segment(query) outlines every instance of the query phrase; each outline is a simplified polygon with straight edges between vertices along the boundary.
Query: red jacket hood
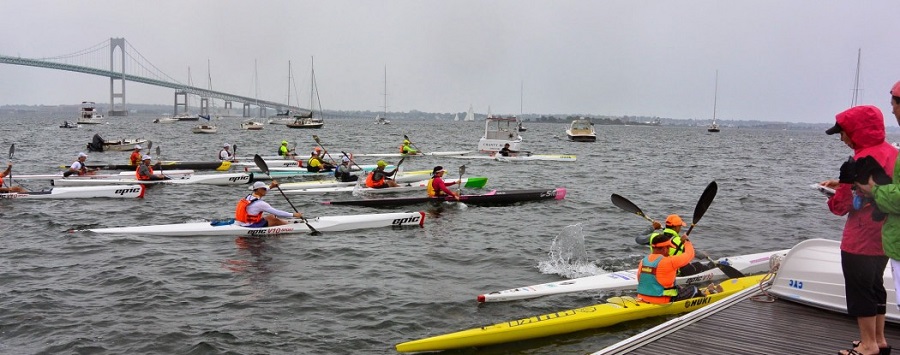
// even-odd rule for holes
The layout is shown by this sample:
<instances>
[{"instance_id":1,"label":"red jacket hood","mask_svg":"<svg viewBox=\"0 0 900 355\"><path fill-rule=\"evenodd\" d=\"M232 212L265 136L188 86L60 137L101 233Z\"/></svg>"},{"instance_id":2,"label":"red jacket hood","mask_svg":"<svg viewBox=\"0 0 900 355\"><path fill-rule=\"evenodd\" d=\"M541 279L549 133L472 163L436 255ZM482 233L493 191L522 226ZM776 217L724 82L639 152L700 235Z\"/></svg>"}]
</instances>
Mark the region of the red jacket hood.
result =
<instances>
[{"instance_id":1,"label":"red jacket hood","mask_svg":"<svg viewBox=\"0 0 900 355\"><path fill-rule=\"evenodd\" d=\"M836 115L836 120L842 131L846 132L854 146L855 153L860 150L878 145L884 142L886 136L883 116L880 110L874 106L855 106Z\"/></svg>"}]
</instances>

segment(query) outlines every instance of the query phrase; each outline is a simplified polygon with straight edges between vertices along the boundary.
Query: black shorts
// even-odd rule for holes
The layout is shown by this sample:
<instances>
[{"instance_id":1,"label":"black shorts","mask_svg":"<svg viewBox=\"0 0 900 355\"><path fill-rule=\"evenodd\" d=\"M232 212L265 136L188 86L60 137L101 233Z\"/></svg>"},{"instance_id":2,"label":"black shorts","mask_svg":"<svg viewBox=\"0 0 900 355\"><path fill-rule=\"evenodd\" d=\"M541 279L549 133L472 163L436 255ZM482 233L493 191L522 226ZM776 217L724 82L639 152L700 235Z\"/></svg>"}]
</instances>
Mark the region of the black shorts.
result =
<instances>
[{"instance_id":1,"label":"black shorts","mask_svg":"<svg viewBox=\"0 0 900 355\"><path fill-rule=\"evenodd\" d=\"M868 317L886 314L886 292L883 282L883 274L889 258L885 256L875 256L861 255L848 253L841 250L841 262L845 285L845 291L848 315L855 317Z\"/></svg>"}]
</instances>

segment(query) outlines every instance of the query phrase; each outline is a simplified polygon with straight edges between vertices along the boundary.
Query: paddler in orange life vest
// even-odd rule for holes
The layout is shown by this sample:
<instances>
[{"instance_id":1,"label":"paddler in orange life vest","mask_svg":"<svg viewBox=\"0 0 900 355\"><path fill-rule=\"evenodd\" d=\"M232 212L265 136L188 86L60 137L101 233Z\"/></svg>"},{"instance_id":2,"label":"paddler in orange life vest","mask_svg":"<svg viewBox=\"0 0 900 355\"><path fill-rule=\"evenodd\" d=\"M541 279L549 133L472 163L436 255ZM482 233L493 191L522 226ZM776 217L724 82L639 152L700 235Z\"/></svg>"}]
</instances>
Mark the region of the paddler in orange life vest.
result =
<instances>
[{"instance_id":1,"label":"paddler in orange life vest","mask_svg":"<svg viewBox=\"0 0 900 355\"><path fill-rule=\"evenodd\" d=\"M654 231L649 235L649 238L642 244L652 244L655 239L662 238L668 238L671 246L668 251L668 256L673 256L681 254L685 251L683 240L687 236L683 237L680 234L683 227L687 225L677 214L668 215L665 222L665 228L660 232L655 232L662 227L658 221L653 221L653 227ZM690 276L715 267L715 265L710 265L697 261L688 264L678 270L678 276Z\"/></svg>"},{"instance_id":2,"label":"paddler in orange life vest","mask_svg":"<svg viewBox=\"0 0 900 355\"><path fill-rule=\"evenodd\" d=\"M432 177L427 184L427 192L429 197L438 197L453 196L458 202L460 198L459 194L452 191L447 186L455 185L461 183L460 180L447 183L443 181L442 177L446 171L442 166L436 166L433 170Z\"/></svg>"},{"instance_id":3,"label":"paddler in orange life vest","mask_svg":"<svg viewBox=\"0 0 900 355\"><path fill-rule=\"evenodd\" d=\"M0 193L7 193L12 192L23 193L28 191L20 186L13 186L5 187L3 186L4 182L4 178L8 176L11 172L12 163L8 161L7 168L2 172L0 172Z\"/></svg>"},{"instance_id":4,"label":"paddler in orange life vest","mask_svg":"<svg viewBox=\"0 0 900 355\"><path fill-rule=\"evenodd\" d=\"M140 164L142 159L141 158L143 154L141 153L142 147L139 145L135 145L133 150L129 158L129 165L136 166Z\"/></svg>"},{"instance_id":5,"label":"paddler in orange life vest","mask_svg":"<svg viewBox=\"0 0 900 355\"><path fill-rule=\"evenodd\" d=\"M267 193L270 188L274 188L278 186L277 182L273 180L271 184L267 186L264 182L258 181L251 186L252 193L248 195L237 203L235 214L235 222L241 226L254 228L283 225L287 222L277 217L290 218L303 218L302 213L297 212L293 213L276 209L271 206L262 199ZM270 213L264 217L263 212Z\"/></svg>"},{"instance_id":6,"label":"paddler in orange life vest","mask_svg":"<svg viewBox=\"0 0 900 355\"><path fill-rule=\"evenodd\" d=\"M397 183L393 180L387 177L394 175L397 171L397 167L389 173L385 172L384 169L388 164L383 160L379 160L376 164L376 169L375 169L367 175L366 182L366 186L370 188L379 188L396 187Z\"/></svg>"},{"instance_id":7,"label":"paddler in orange life vest","mask_svg":"<svg viewBox=\"0 0 900 355\"><path fill-rule=\"evenodd\" d=\"M660 234L651 243L651 254L643 258L640 263L637 272L638 283L637 290L639 300L649 303L658 304L663 304L695 297L701 294L695 285L675 285L676 274L678 269L690 263L695 256L695 252L692 244L686 236L681 237L682 245L684 252L673 256L669 254L669 249L675 247L672 243L670 234Z\"/></svg>"},{"instance_id":8,"label":"paddler in orange life vest","mask_svg":"<svg viewBox=\"0 0 900 355\"><path fill-rule=\"evenodd\" d=\"M144 155L142 158L142 163L138 167L135 172L137 180L146 181L167 180L171 178L169 178L163 175L155 174L151 165L152 157L148 155Z\"/></svg>"}]
</instances>

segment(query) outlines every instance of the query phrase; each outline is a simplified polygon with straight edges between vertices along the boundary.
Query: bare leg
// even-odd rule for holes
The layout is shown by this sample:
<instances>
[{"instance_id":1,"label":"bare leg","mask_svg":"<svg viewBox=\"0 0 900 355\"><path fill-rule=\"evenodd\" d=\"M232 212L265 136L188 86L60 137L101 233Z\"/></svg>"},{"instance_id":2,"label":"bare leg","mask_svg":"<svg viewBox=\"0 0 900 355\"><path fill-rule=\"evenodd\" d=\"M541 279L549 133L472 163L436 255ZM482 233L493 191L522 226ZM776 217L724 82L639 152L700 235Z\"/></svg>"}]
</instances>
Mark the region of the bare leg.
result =
<instances>
[{"instance_id":1,"label":"bare leg","mask_svg":"<svg viewBox=\"0 0 900 355\"><path fill-rule=\"evenodd\" d=\"M268 226L277 226L286 224L286 222L280 219L273 215L268 215L264 218L268 221Z\"/></svg>"}]
</instances>

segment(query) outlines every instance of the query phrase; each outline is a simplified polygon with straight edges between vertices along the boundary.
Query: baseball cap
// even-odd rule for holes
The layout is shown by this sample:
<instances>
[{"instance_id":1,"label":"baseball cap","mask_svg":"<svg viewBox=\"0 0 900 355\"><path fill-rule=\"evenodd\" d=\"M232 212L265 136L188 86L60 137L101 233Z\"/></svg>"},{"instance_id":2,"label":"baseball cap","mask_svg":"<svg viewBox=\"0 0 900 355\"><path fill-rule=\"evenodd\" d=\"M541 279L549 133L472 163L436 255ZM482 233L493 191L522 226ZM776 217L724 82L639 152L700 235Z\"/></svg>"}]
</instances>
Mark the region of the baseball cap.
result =
<instances>
[{"instance_id":1,"label":"baseball cap","mask_svg":"<svg viewBox=\"0 0 900 355\"><path fill-rule=\"evenodd\" d=\"M134 148L135 149L140 150L143 148L139 145L135 145Z\"/></svg>"},{"instance_id":2,"label":"baseball cap","mask_svg":"<svg viewBox=\"0 0 900 355\"><path fill-rule=\"evenodd\" d=\"M261 181L256 181L258 182L254 182L252 186L248 189L253 190L264 188L268 191L269 190L269 186L265 183Z\"/></svg>"},{"instance_id":3,"label":"baseball cap","mask_svg":"<svg viewBox=\"0 0 900 355\"><path fill-rule=\"evenodd\" d=\"M280 143L283 145L287 145L289 143L285 140L284 140Z\"/></svg>"},{"instance_id":4,"label":"baseball cap","mask_svg":"<svg viewBox=\"0 0 900 355\"><path fill-rule=\"evenodd\" d=\"M230 144L226 143L223 145L223 148L230 148Z\"/></svg>"},{"instance_id":5,"label":"baseball cap","mask_svg":"<svg viewBox=\"0 0 900 355\"><path fill-rule=\"evenodd\" d=\"M377 161L376 165L380 167L384 167L388 164L383 160L378 160L380 161Z\"/></svg>"},{"instance_id":6,"label":"baseball cap","mask_svg":"<svg viewBox=\"0 0 900 355\"><path fill-rule=\"evenodd\" d=\"M842 129L839 124L835 123L836 124L832 127L826 130L825 133L828 135L832 135L838 133L839 133L843 130Z\"/></svg>"},{"instance_id":7,"label":"baseball cap","mask_svg":"<svg viewBox=\"0 0 900 355\"><path fill-rule=\"evenodd\" d=\"M342 158L342 162L350 162L350 158L347 156L343 156Z\"/></svg>"},{"instance_id":8,"label":"baseball cap","mask_svg":"<svg viewBox=\"0 0 900 355\"><path fill-rule=\"evenodd\" d=\"M405 139L403 142L403 144L410 144L410 141Z\"/></svg>"},{"instance_id":9,"label":"baseball cap","mask_svg":"<svg viewBox=\"0 0 900 355\"><path fill-rule=\"evenodd\" d=\"M900 97L900 81L898 81L898 82L894 84L890 92L892 95L893 96Z\"/></svg>"},{"instance_id":10,"label":"baseball cap","mask_svg":"<svg viewBox=\"0 0 900 355\"><path fill-rule=\"evenodd\" d=\"M444 170L442 166L435 166L433 170L432 175L435 175L439 173L440 172L444 172L447 170Z\"/></svg>"},{"instance_id":11,"label":"baseball cap","mask_svg":"<svg viewBox=\"0 0 900 355\"><path fill-rule=\"evenodd\" d=\"M81 151L78 155L79 159L81 157L87 157L88 155L82 152Z\"/></svg>"},{"instance_id":12,"label":"baseball cap","mask_svg":"<svg viewBox=\"0 0 900 355\"><path fill-rule=\"evenodd\" d=\"M676 214L672 214L667 217L665 222L666 226L687 226L687 224Z\"/></svg>"},{"instance_id":13,"label":"baseball cap","mask_svg":"<svg viewBox=\"0 0 900 355\"><path fill-rule=\"evenodd\" d=\"M152 157L149 155L143 155L142 158L142 160L152 160Z\"/></svg>"},{"instance_id":14,"label":"baseball cap","mask_svg":"<svg viewBox=\"0 0 900 355\"><path fill-rule=\"evenodd\" d=\"M672 236L668 234L664 233L660 233L651 237L650 244L654 247L666 247L672 245L671 240Z\"/></svg>"},{"instance_id":15,"label":"baseball cap","mask_svg":"<svg viewBox=\"0 0 900 355\"><path fill-rule=\"evenodd\" d=\"M315 150L311 152L311 155L317 155L319 154L318 151Z\"/></svg>"}]
</instances>

